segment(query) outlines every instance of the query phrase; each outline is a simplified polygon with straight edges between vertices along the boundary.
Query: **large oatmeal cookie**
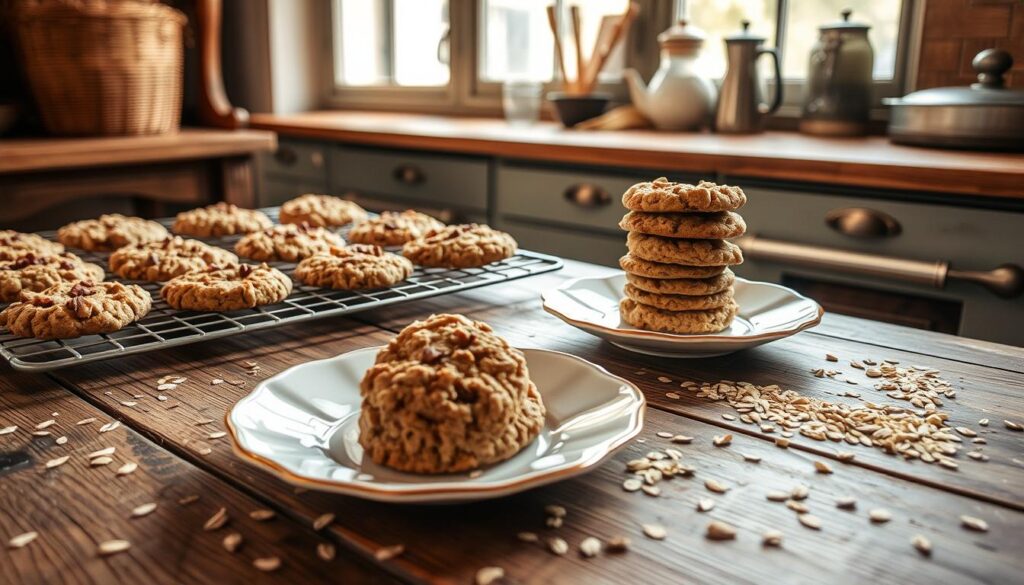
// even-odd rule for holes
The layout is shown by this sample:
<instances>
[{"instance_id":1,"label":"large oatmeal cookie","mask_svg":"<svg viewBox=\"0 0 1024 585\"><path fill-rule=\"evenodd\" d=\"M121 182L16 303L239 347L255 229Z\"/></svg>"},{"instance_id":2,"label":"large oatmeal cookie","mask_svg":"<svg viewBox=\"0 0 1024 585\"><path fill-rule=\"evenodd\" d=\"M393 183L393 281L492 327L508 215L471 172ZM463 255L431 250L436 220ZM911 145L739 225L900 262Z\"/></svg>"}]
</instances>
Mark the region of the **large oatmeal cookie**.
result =
<instances>
[{"instance_id":1,"label":"large oatmeal cookie","mask_svg":"<svg viewBox=\"0 0 1024 585\"><path fill-rule=\"evenodd\" d=\"M638 288L630 284L626 284L623 290L625 297L641 304L671 311L686 311L716 309L728 306L733 302L733 293L732 289L706 295L693 295L652 293Z\"/></svg>"},{"instance_id":2,"label":"large oatmeal cookie","mask_svg":"<svg viewBox=\"0 0 1024 585\"><path fill-rule=\"evenodd\" d=\"M340 236L322 227L312 227L307 224L283 224L258 232L247 235L236 243L235 250L240 256L260 261L277 261L296 262L320 254L327 253L333 247L345 246L345 240Z\"/></svg>"},{"instance_id":3,"label":"large oatmeal cookie","mask_svg":"<svg viewBox=\"0 0 1024 585\"><path fill-rule=\"evenodd\" d=\"M135 244L120 248L109 256L109 270L124 279L163 282L186 273L205 270L212 266L234 264L238 262L238 258L228 251L194 240L173 236L160 241Z\"/></svg>"},{"instance_id":4,"label":"large oatmeal cookie","mask_svg":"<svg viewBox=\"0 0 1024 585\"><path fill-rule=\"evenodd\" d=\"M160 223L136 217L129 217L119 214L106 214L98 218L73 222L62 227L57 231L58 240L66 246L93 251L111 251L130 244L162 240L170 234Z\"/></svg>"},{"instance_id":5,"label":"large oatmeal cookie","mask_svg":"<svg viewBox=\"0 0 1024 585\"><path fill-rule=\"evenodd\" d=\"M148 292L136 285L127 285L117 282L102 282L80 281L76 282L62 282L40 292L26 292L22 294L22 301L11 304L0 313L0 326L6 327L12 334L22 337L34 337L40 339L67 339L87 335L113 332L144 317L150 310L152 301Z\"/></svg>"},{"instance_id":6,"label":"large oatmeal cookie","mask_svg":"<svg viewBox=\"0 0 1024 585\"><path fill-rule=\"evenodd\" d=\"M470 224L448 226L427 232L423 237L404 244L402 254L418 265L429 267L460 268L478 267L510 257L515 254L517 243L509 234L493 229L486 225Z\"/></svg>"},{"instance_id":7,"label":"large oatmeal cookie","mask_svg":"<svg viewBox=\"0 0 1024 585\"><path fill-rule=\"evenodd\" d=\"M719 332L730 326L740 307L734 301L721 308L706 310L693 310L677 311L665 310L639 303L629 298L625 298L620 301L620 314L623 321L633 326L653 331L682 334L699 334Z\"/></svg>"},{"instance_id":8,"label":"large oatmeal cookie","mask_svg":"<svg viewBox=\"0 0 1024 585\"><path fill-rule=\"evenodd\" d=\"M257 265L240 264L185 274L169 281L161 288L161 297L173 308L181 310L206 311L232 311L280 302L288 296L292 289L292 282L284 273L265 264Z\"/></svg>"},{"instance_id":9,"label":"large oatmeal cookie","mask_svg":"<svg viewBox=\"0 0 1024 585\"><path fill-rule=\"evenodd\" d=\"M294 272L296 279L309 285L327 288L346 290L381 288L391 286L408 278L413 273L413 265L408 259L384 251L381 247L362 244L355 244L348 247L331 249L328 253L315 255L300 262Z\"/></svg>"},{"instance_id":10,"label":"large oatmeal cookie","mask_svg":"<svg viewBox=\"0 0 1024 585\"><path fill-rule=\"evenodd\" d=\"M0 260L5 261L17 259L27 253L31 253L38 256L47 255L57 255L64 252L64 246L56 242L53 242L35 234L18 232L11 230L0 230Z\"/></svg>"},{"instance_id":11,"label":"large oatmeal cookie","mask_svg":"<svg viewBox=\"0 0 1024 585\"><path fill-rule=\"evenodd\" d=\"M731 238L743 235L747 227L741 216L733 212L727 211L708 213L654 213L631 211L624 216L618 225L625 231L676 238L711 239Z\"/></svg>"},{"instance_id":12,"label":"large oatmeal cookie","mask_svg":"<svg viewBox=\"0 0 1024 585\"><path fill-rule=\"evenodd\" d=\"M220 202L215 204L179 213L171 227L172 231L177 234L198 237L216 237L239 234L247 234L270 228L273 224L269 218L261 211L241 208L225 202Z\"/></svg>"},{"instance_id":13,"label":"large oatmeal cookie","mask_svg":"<svg viewBox=\"0 0 1024 585\"><path fill-rule=\"evenodd\" d=\"M279 217L281 223L290 224L307 224L320 227L337 227L360 222L367 218L367 212L357 204L334 196L318 194L305 194L284 203L280 208Z\"/></svg>"},{"instance_id":14,"label":"large oatmeal cookie","mask_svg":"<svg viewBox=\"0 0 1024 585\"><path fill-rule=\"evenodd\" d=\"M65 281L89 281L98 282L104 279L103 267L85 262L73 254L67 253L56 255L36 255L32 253L26 253L10 261L0 261L0 302L12 302L17 301L23 291L39 292Z\"/></svg>"},{"instance_id":15,"label":"large oatmeal cookie","mask_svg":"<svg viewBox=\"0 0 1024 585\"><path fill-rule=\"evenodd\" d=\"M495 334L489 326L462 316L441 314L409 325L378 354L375 365L366 372L360 386L363 399L359 421L360 443L372 461L403 471L421 473L446 473L466 471L505 460L517 453L538 435L544 424L545 410L540 394L531 380L524 355Z\"/></svg>"},{"instance_id":16,"label":"large oatmeal cookie","mask_svg":"<svg viewBox=\"0 0 1024 585\"><path fill-rule=\"evenodd\" d=\"M627 236L627 247L632 255L651 262L672 263L693 266L713 266L742 264L743 258L741 248L725 240L695 240L668 238L630 232Z\"/></svg>"},{"instance_id":17,"label":"large oatmeal cookie","mask_svg":"<svg viewBox=\"0 0 1024 585\"><path fill-rule=\"evenodd\" d=\"M672 182L663 177L650 182L644 182L633 185L623 194L622 203L628 210L648 212L690 212L695 211L704 212L727 211L738 209L746 203L746 196L740 188L703 181L696 185Z\"/></svg>"},{"instance_id":18,"label":"large oatmeal cookie","mask_svg":"<svg viewBox=\"0 0 1024 585\"><path fill-rule=\"evenodd\" d=\"M422 236L431 230L444 228L444 223L428 215L412 210L408 210L401 212L395 212L385 211L378 217L366 220L352 228L348 235L349 240L356 243L369 244L381 246L399 246Z\"/></svg>"},{"instance_id":19,"label":"large oatmeal cookie","mask_svg":"<svg viewBox=\"0 0 1024 585\"><path fill-rule=\"evenodd\" d=\"M631 254L626 254L619 259L619 266L628 273L654 279L703 278L708 278L723 273L727 266L689 266L677 264L654 262L639 258Z\"/></svg>"},{"instance_id":20,"label":"large oatmeal cookie","mask_svg":"<svg viewBox=\"0 0 1024 585\"><path fill-rule=\"evenodd\" d=\"M719 275L706 278L664 279L655 279L627 273L626 278L627 282L639 289L653 293L662 294L707 295L721 292L730 289L735 282L735 274L727 269Z\"/></svg>"}]
</instances>

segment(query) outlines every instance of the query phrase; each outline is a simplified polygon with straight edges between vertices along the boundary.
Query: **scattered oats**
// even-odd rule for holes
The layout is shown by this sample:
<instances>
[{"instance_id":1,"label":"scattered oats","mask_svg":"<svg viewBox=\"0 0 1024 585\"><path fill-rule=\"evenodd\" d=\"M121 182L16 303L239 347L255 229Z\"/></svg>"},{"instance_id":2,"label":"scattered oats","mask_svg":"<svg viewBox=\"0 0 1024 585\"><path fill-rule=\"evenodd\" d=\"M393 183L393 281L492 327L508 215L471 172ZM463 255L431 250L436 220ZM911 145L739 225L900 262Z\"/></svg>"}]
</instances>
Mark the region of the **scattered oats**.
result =
<instances>
[{"instance_id":1,"label":"scattered oats","mask_svg":"<svg viewBox=\"0 0 1024 585\"><path fill-rule=\"evenodd\" d=\"M953 469L954 470L958 469L959 465L951 459L943 458L938 460L938 464L949 469Z\"/></svg>"},{"instance_id":2,"label":"scattered oats","mask_svg":"<svg viewBox=\"0 0 1024 585\"><path fill-rule=\"evenodd\" d=\"M608 540L605 547L607 551L619 553L624 552L628 549L631 542L629 538L624 536L615 536Z\"/></svg>"},{"instance_id":3,"label":"scattered oats","mask_svg":"<svg viewBox=\"0 0 1024 585\"><path fill-rule=\"evenodd\" d=\"M469 479L474 479L478 478L482 476L483 472L483 471L478 469L471 471L468 475Z\"/></svg>"},{"instance_id":4,"label":"scattered oats","mask_svg":"<svg viewBox=\"0 0 1024 585\"><path fill-rule=\"evenodd\" d=\"M989 461L989 457L985 454L979 451L972 451L965 454L972 459L983 462Z\"/></svg>"},{"instance_id":5,"label":"scattered oats","mask_svg":"<svg viewBox=\"0 0 1024 585\"><path fill-rule=\"evenodd\" d=\"M376 550L374 554L375 559L382 562L390 560L399 556L404 553L405 549L404 545L400 544L383 547Z\"/></svg>"},{"instance_id":6,"label":"scattered oats","mask_svg":"<svg viewBox=\"0 0 1024 585\"><path fill-rule=\"evenodd\" d=\"M318 532L334 522L335 518L335 514L329 512L321 515L316 518L313 523L313 529Z\"/></svg>"},{"instance_id":7,"label":"scattered oats","mask_svg":"<svg viewBox=\"0 0 1024 585\"><path fill-rule=\"evenodd\" d=\"M243 538L241 534L237 532L233 532L226 535L222 541L222 544L225 550L230 553L235 553L243 545Z\"/></svg>"},{"instance_id":8,"label":"scattered oats","mask_svg":"<svg viewBox=\"0 0 1024 585\"><path fill-rule=\"evenodd\" d=\"M706 532L706 537L711 540L731 540L735 538L736 534L735 528L730 525L720 521L712 521L707 525Z\"/></svg>"},{"instance_id":9,"label":"scattered oats","mask_svg":"<svg viewBox=\"0 0 1024 585\"><path fill-rule=\"evenodd\" d=\"M649 496L655 497L659 497L661 493L660 487L653 485L648 485L644 484L641 489L644 493Z\"/></svg>"},{"instance_id":10,"label":"scattered oats","mask_svg":"<svg viewBox=\"0 0 1024 585\"><path fill-rule=\"evenodd\" d=\"M693 441L693 437L688 436L684 435L676 435L672 437L672 442L678 444L689 444Z\"/></svg>"},{"instance_id":11,"label":"scattered oats","mask_svg":"<svg viewBox=\"0 0 1024 585\"><path fill-rule=\"evenodd\" d=\"M208 447L204 447L197 450L197 453L204 456L209 454L212 453L212 449Z\"/></svg>"},{"instance_id":12,"label":"scattered oats","mask_svg":"<svg viewBox=\"0 0 1024 585\"><path fill-rule=\"evenodd\" d=\"M280 568L282 563L279 557L273 556L269 557L255 558L252 563L253 567L262 572L270 572L275 571Z\"/></svg>"},{"instance_id":13,"label":"scattered oats","mask_svg":"<svg viewBox=\"0 0 1024 585\"><path fill-rule=\"evenodd\" d=\"M961 427L955 427L956 432L965 437L972 438L977 436L976 432L969 428L960 426Z\"/></svg>"},{"instance_id":14,"label":"scattered oats","mask_svg":"<svg viewBox=\"0 0 1024 585\"><path fill-rule=\"evenodd\" d=\"M800 484L791 490L790 495L793 499L798 500L803 500L808 497L810 492L810 488L806 485Z\"/></svg>"},{"instance_id":15,"label":"scattered oats","mask_svg":"<svg viewBox=\"0 0 1024 585\"><path fill-rule=\"evenodd\" d=\"M1013 421L1007 420L1003 420L1004 424L1006 428L1012 431L1024 431L1024 427L1020 424Z\"/></svg>"},{"instance_id":16,"label":"scattered oats","mask_svg":"<svg viewBox=\"0 0 1024 585\"><path fill-rule=\"evenodd\" d=\"M228 381L229 384L240 387L245 385L245 384L244 380L236 380L234 381Z\"/></svg>"},{"instance_id":17,"label":"scattered oats","mask_svg":"<svg viewBox=\"0 0 1024 585\"><path fill-rule=\"evenodd\" d=\"M517 537L520 541L530 543L535 543L539 541L539 537L536 533L527 531L517 533Z\"/></svg>"},{"instance_id":18,"label":"scattered oats","mask_svg":"<svg viewBox=\"0 0 1024 585\"><path fill-rule=\"evenodd\" d=\"M878 508L870 510L868 514L870 521L874 523L885 523L889 521L892 517L891 513L885 509Z\"/></svg>"},{"instance_id":19,"label":"scattered oats","mask_svg":"<svg viewBox=\"0 0 1024 585\"><path fill-rule=\"evenodd\" d=\"M806 527L812 529L816 530L820 530L822 524L820 518L811 514L807 513L803 513L798 515L798 519L801 524Z\"/></svg>"},{"instance_id":20,"label":"scattered oats","mask_svg":"<svg viewBox=\"0 0 1024 585\"><path fill-rule=\"evenodd\" d=\"M856 499L851 496L844 496L836 499L835 503L836 507L842 509L851 510L856 508Z\"/></svg>"},{"instance_id":21,"label":"scattered oats","mask_svg":"<svg viewBox=\"0 0 1024 585\"><path fill-rule=\"evenodd\" d=\"M67 443L68 441L67 437L65 436L60 436L55 439L55 444L59 445L63 445Z\"/></svg>"},{"instance_id":22,"label":"scattered oats","mask_svg":"<svg viewBox=\"0 0 1024 585\"><path fill-rule=\"evenodd\" d=\"M126 407L133 407L137 405L137 402L133 401L121 401L120 404Z\"/></svg>"},{"instance_id":23,"label":"scattered oats","mask_svg":"<svg viewBox=\"0 0 1024 585\"><path fill-rule=\"evenodd\" d=\"M681 397L678 393L674 392L668 392L664 395L668 398L673 400L677 400L681 399Z\"/></svg>"},{"instance_id":24,"label":"scattered oats","mask_svg":"<svg viewBox=\"0 0 1024 585\"><path fill-rule=\"evenodd\" d=\"M111 455L116 451L116 447L108 447L93 452L88 454L87 457L89 459L93 459L99 457L107 456Z\"/></svg>"},{"instance_id":25,"label":"scattered oats","mask_svg":"<svg viewBox=\"0 0 1024 585\"><path fill-rule=\"evenodd\" d=\"M977 532L986 532L989 530L989 526L985 520L979 518L966 515L962 515L960 518L961 522L964 527Z\"/></svg>"},{"instance_id":26,"label":"scattered oats","mask_svg":"<svg viewBox=\"0 0 1024 585\"><path fill-rule=\"evenodd\" d=\"M731 434L726 434L721 436L715 436L713 439L713 444L717 447L724 447L730 445L733 438Z\"/></svg>"},{"instance_id":27,"label":"scattered oats","mask_svg":"<svg viewBox=\"0 0 1024 585\"><path fill-rule=\"evenodd\" d=\"M791 510L800 514L804 514L809 512L809 508L804 504L798 501L790 499L786 501L786 506Z\"/></svg>"},{"instance_id":28,"label":"scattered oats","mask_svg":"<svg viewBox=\"0 0 1024 585\"><path fill-rule=\"evenodd\" d=\"M814 462L814 466L817 473L822 474L832 474L833 472L832 468L825 462L816 460Z\"/></svg>"},{"instance_id":29,"label":"scattered oats","mask_svg":"<svg viewBox=\"0 0 1024 585\"><path fill-rule=\"evenodd\" d=\"M505 572L503 568L495 566L491 566L487 567L484 567L478 570L475 575L475 585L490 585L504 578Z\"/></svg>"},{"instance_id":30,"label":"scattered oats","mask_svg":"<svg viewBox=\"0 0 1024 585\"><path fill-rule=\"evenodd\" d=\"M552 537L547 540L548 550L556 555L560 556L566 554L569 549L569 545L564 539L557 537Z\"/></svg>"},{"instance_id":31,"label":"scattered oats","mask_svg":"<svg viewBox=\"0 0 1024 585\"><path fill-rule=\"evenodd\" d=\"M134 472L138 468L138 464L135 462L128 462L119 467L115 472L117 476L121 476L130 474Z\"/></svg>"},{"instance_id":32,"label":"scattered oats","mask_svg":"<svg viewBox=\"0 0 1024 585\"><path fill-rule=\"evenodd\" d=\"M19 428L15 425L6 427L0 429L0 435L4 435L13 433Z\"/></svg>"},{"instance_id":33,"label":"scattered oats","mask_svg":"<svg viewBox=\"0 0 1024 585\"><path fill-rule=\"evenodd\" d=\"M769 529L762 534L762 543L764 546L777 547L781 546L783 538L783 533L777 530Z\"/></svg>"},{"instance_id":34,"label":"scattered oats","mask_svg":"<svg viewBox=\"0 0 1024 585\"><path fill-rule=\"evenodd\" d=\"M976 438L972 440L972 443L979 444L987 444L987 440L983 438Z\"/></svg>"},{"instance_id":35,"label":"scattered oats","mask_svg":"<svg viewBox=\"0 0 1024 585\"><path fill-rule=\"evenodd\" d=\"M549 528L560 528L563 524L563 518L559 517L550 516L545 519L545 525Z\"/></svg>"},{"instance_id":36,"label":"scattered oats","mask_svg":"<svg viewBox=\"0 0 1024 585\"><path fill-rule=\"evenodd\" d=\"M194 424L197 426L209 424L215 422L213 419L204 418L196 420Z\"/></svg>"},{"instance_id":37,"label":"scattered oats","mask_svg":"<svg viewBox=\"0 0 1024 585\"><path fill-rule=\"evenodd\" d=\"M13 537L8 541L7 546L10 549L19 549L28 545L38 537L38 533L34 531L29 531Z\"/></svg>"},{"instance_id":38,"label":"scattered oats","mask_svg":"<svg viewBox=\"0 0 1024 585\"><path fill-rule=\"evenodd\" d=\"M988 423L990 422L988 418L984 418L977 421L980 426L986 427L990 424Z\"/></svg>"},{"instance_id":39,"label":"scattered oats","mask_svg":"<svg viewBox=\"0 0 1024 585\"><path fill-rule=\"evenodd\" d=\"M169 383L165 383L157 386L157 391L169 391L177 389L177 384Z\"/></svg>"},{"instance_id":40,"label":"scattered oats","mask_svg":"<svg viewBox=\"0 0 1024 585\"><path fill-rule=\"evenodd\" d=\"M224 383L224 380L219 378L215 378L210 381L211 385L218 385Z\"/></svg>"},{"instance_id":41,"label":"scattered oats","mask_svg":"<svg viewBox=\"0 0 1024 585\"><path fill-rule=\"evenodd\" d=\"M89 464L94 467L99 466L104 466L108 465L113 462L113 458L106 456L102 456L91 459Z\"/></svg>"},{"instance_id":42,"label":"scattered oats","mask_svg":"<svg viewBox=\"0 0 1024 585\"><path fill-rule=\"evenodd\" d=\"M191 504L199 500L199 495L189 495L183 497L178 500L178 504L183 506Z\"/></svg>"},{"instance_id":43,"label":"scattered oats","mask_svg":"<svg viewBox=\"0 0 1024 585\"><path fill-rule=\"evenodd\" d=\"M35 425L35 429L40 430L45 429L53 425L56 421L53 419L49 419Z\"/></svg>"},{"instance_id":44,"label":"scattered oats","mask_svg":"<svg viewBox=\"0 0 1024 585\"><path fill-rule=\"evenodd\" d=\"M642 480L634 478L629 478L624 481L622 485L623 489L628 492L634 492L640 490L644 485Z\"/></svg>"},{"instance_id":45,"label":"scattered oats","mask_svg":"<svg viewBox=\"0 0 1024 585\"><path fill-rule=\"evenodd\" d=\"M206 436L210 439L217 439L225 437L227 433L223 431L217 431L209 434Z\"/></svg>"},{"instance_id":46,"label":"scattered oats","mask_svg":"<svg viewBox=\"0 0 1024 585\"><path fill-rule=\"evenodd\" d=\"M861 370L865 369L865 367L861 362L854 360L850 361L850 366L856 369L861 369Z\"/></svg>"},{"instance_id":47,"label":"scattered oats","mask_svg":"<svg viewBox=\"0 0 1024 585\"><path fill-rule=\"evenodd\" d=\"M51 469L59 466L64 464L69 460L69 456L64 456L53 459L46 462L45 467L47 469Z\"/></svg>"},{"instance_id":48,"label":"scattered oats","mask_svg":"<svg viewBox=\"0 0 1024 585\"><path fill-rule=\"evenodd\" d=\"M830 353L826 353L825 355L825 359L830 362L838 362L839 358L834 354Z\"/></svg>"},{"instance_id":49,"label":"scattered oats","mask_svg":"<svg viewBox=\"0 0 1024 585\"><path fill-rule=\"evenodd\" d=\"M849 462L855 460L855 454L851 452L839 452L836 456L839 461L845 462Z\"/></svg>"},{"instance_id":50,"label":"scattered oats","mask_svg":"<svg viewBox=\"0 0 1024 585\"><path fill-rule=\"evenodd\" d=\"M715 500L708 498L701 498L697 504L697 510L700 512L705 512L709 511L714 508L715 504Z\"/></svg>"},{"instance_id":51,"label":"scattered oats","mask_svg":"<svg viewBox=\"0 0 1024 585\"><path fill-rule=\"evenodd\" d=\"M204 523L203 530L206 531L215 531L223 527L229 521L229 517L226 508L222 507Z\"/></svg>"},{"instance_id":52,"label":"scattered oats","mask_svg":"<svg viewBox=\"0 0 1024 585\"><path fill-rule=\"evenodd\" d=\"M781 448L788 448L790 444L789 438L780 437L775 439L775 445Z\"/></svg>"},{"instance_id":53,"label":"scattered oats","mask_svg":"<svg viewBox=\"0 0 1024 585\"><path fill-rule=\"evenodd\" d=\"M32 434L34 436L40 436L38 437L46 436L50 436L52 433L49 431L44 430L40 431L33 431Z\"/></svg>"},{"instance_id":54,"label":"scattered oats","mask_svg":"<svg viewBox=\"0 0 1024 585\"><path fill-rule=\"evenodd\" d=\"M648 537L655 540L664 540L667 536L667 532L664 526L656 524L643 524L642 527L644 534Z\"/></svg>"},{"instance_id":55,"label":"scattered oats","mask_svg":"<svg viewBox=\"0 0 1024 585\"><path fill-rule=\"evenodd\" d=\"M660 431L656 433L656 435L661 438L671 438L675 435L673 433L665 431Z\"/></svg>"},{"instance_id":56,"label":"scattered oats","mask_svg":"<svg viewBox=\"0 0 1024 585\"><path fill-rule=\"evenodd\" d=\"M873 368L869 368L865 371L865 375L870 378L877 378L882 377L883 373L881 369L872 367Z\"/></svg>"},{"instance_id":57,"label":"scattered oats","mask_svg":"<svg viewBox=\"0 0 1024 585\"><path fill-rule=\"evenodd\" d=\"M250 512L249 515L250 518L256 521L267 521L272 519L276 517L276 513L272 510L266 509L257 509Z\"/></svg>"},{"instance_id":58,"label":"scattered oats","mask_svg":"<svg viewBox=\"0 0 1024 585\"><path fill-rule=\"evenodd\" d=\"M931 556L932 550L932 545L929 539L922 535L916 535L912 537L911 542L914 548L918 550L923 556Z\"/></svg>"},{"instance_id":59,"label":"scattered oats","mask_svg":"<svg viewBox=\"0 0 1024 585\"><path fill-rule=\"evenodd\" d=\"M580 552L584 557L591 558L596 556L600 553L602 546L601 541L595 537L588 537L580 542L579 547Z\"/></svg>"},{"instance_id":60,"label":"scattered oats","mask_svg":"<svg viewBox=\"0 0 1024 585\"><path fill-rule=\"evenodd\" d=\"M765 433L771 433L775 431L775 426L771 424L765 423L760 425L760 430Z\"/></svg>"},{"instance_id":61,"label":"scattered oats","mask_svg":"<svg viewBox=\"0 0 1024 585\"><path fill-rule=\"evenodd\" d=\"M735 421L737 417L731 414L725 413L720 416L725 420L730 421Z\"/></svg>"},{"instance_id":62,"label":"scattered oats","mask_svg":"<svg viewBox=\"0 0 1024 585\"><path fill-rule=\"evenodd\" d=\"M704 483L705 487L710 491L717 493L724 494L730 489L729 486L714 479L707 479Z\"/></svg>"},{"instance_id":63,"label":"scattered oats","mask_svg":"<svg viewBox=\"0 0 1024 585\"><path fill-rule=\"evenodd\" d=\"M847 383L851 385L857 385L860 383L855 380L847 378L845 381Z\"/></svg>"},{"instance_id":64,"label":"scattered oats","mask_svg":"<svg viewBox=\"0 0 1024 585\"><path fill-rule=\"evenodd\" d=\"M742 456L744 460L750 462L754 463L758 463L762 460L761 456L748 454L743 454Z\"/></svg>"},{"instance_id":65,"label":"scattered oats","mask_svg":"<svg viewBox=\"0 0 1024 585\"><path fill-rule=\"evenodd\" d=\"M146 516L150 514L158 508L156 503L151 502L151 503L142 504L132 509L130 517L137 518Z\"/></svg>"},{"instance_id":66,"label":"scattered oats","mask_svg":"<svg viewBox=\"0 0 1024 585\"><path fill-rule=\"evenodd\" d=\"M98 546L98 554L102 556L111 555L126 551L131 547L130 543L126 540L115 539L102 542Z\"/></svg>"},{"instance_id":67,"label":"scattered oats","mask_svg":"<svg viewBox=\"0 0 1024 585\"><path fill-rule=\"evenodd\" d=\"M330 543L319 543L316 548L317 554L320 559L326 561L332 561L336 555L336 548L334 544Z\"/></svg>"},{"instance_id":68,"label":"scattered oats","mask_svg":"<svg viewBox=\"0 0 1024 585\"><path fill-rule=\"evenodd\" d=\"M668 377L664 376L660 376L656 379L660 382L665 383L671 383L672 379Z\"/></svg>"},{"instance_id":69,"label":"scattered oats","mask_svg":"<svg viewBox=\"0 0 1024 585\"><path fill-rule=\"evenodd\" d=\"M782 502L786 501L790 499L790 494L786 492L774 490L770 491L766 494L766 498L770 501L777 502Z\"/></svg>"},{"instance_id":70,"label":"scattered oats","mask_svg":"<svg viewBox=\"0 0 1024 585\"><path fill-rule=\"evenodd\" d=\"M99 432L104 433L112 431L116 429L121 425L120 421L115 420L109 423L107 423L100 427Z\"/></svg>"}]
</instances>

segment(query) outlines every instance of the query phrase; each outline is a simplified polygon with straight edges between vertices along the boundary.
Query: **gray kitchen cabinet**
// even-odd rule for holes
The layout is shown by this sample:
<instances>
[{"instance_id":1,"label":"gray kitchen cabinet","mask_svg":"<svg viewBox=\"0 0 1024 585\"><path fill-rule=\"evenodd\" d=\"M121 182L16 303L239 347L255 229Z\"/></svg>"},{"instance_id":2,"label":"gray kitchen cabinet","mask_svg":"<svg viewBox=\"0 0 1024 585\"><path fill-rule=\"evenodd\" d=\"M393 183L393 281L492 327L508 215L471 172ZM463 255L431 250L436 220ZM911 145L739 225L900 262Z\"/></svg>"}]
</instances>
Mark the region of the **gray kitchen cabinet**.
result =
<instances>
[{"instance_id":1,"label":"gray kitchen cabinet","mask_svg":"<svg viewBox=\"0 0 1024 585\"><path fill-rule=\"evenodd\" d=\"M326 153L328 145L322 142L287 138L281 137L277 149L271 153L262 153L258 161L259 171L263 179L260 183L258 191L258 199L261 206L275 206L304 193L323 193L328 191Z\"/></svg>"}]
</instances>

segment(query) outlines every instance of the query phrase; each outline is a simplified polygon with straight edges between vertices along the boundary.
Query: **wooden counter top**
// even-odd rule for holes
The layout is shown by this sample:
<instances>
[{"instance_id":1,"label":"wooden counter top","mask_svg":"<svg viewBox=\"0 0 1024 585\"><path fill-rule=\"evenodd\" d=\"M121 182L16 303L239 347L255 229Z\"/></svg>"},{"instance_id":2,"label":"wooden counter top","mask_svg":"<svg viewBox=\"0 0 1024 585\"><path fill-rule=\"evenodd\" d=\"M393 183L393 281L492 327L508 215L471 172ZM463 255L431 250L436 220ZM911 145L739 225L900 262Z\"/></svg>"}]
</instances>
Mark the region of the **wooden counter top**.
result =
<instances>
[{"instance_id":1,"label":"wooden counter top","mask_svg":"<svg viewBox=\"0 0 1024 585\"><path fill-rule=\"evenodd\" d=\"M604 132L567 130L549 122L526 127L512 126L497 118L459 118L411 114L343 111L322 111L287 115L253 114L251 126L276 131L284 135L327 139L349 143L550 161L710 174L717 173L756 178L994 197L1024 198L1024 154L988 153L917 148L893 145L884 137L845 139L812 137L790 132L773 132L748 136L627 131Z\"/></svg>"}]
</instances>

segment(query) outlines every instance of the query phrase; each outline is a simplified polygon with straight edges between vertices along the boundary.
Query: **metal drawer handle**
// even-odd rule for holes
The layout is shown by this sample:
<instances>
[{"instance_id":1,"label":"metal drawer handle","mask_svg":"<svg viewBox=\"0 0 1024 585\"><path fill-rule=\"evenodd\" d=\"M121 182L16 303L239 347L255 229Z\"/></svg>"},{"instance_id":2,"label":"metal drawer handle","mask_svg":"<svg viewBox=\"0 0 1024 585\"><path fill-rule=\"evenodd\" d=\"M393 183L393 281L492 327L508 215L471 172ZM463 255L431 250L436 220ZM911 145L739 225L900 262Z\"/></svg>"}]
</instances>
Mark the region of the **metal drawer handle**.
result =
<instances>
[{"instance_id":1,"label":"metal drawer handle","mask_svg":"<svg viewBox=\"0 0 1024 585\"><path fill-rule=\"evenodd\" d=\"M849 236L859 238L877 238L892 237L901 233L901 226L895 218L883 212L867 208L855 207L849 208L836 209L828 212L825 217L826 224L834 230Z\"/></svg>"},{"instance_id":2,"label":"metal drawer handle","mask_svg":"<svg viewBox=\"0 0 1024 585\"><path fill-rule=\"evenodd\" d=\"M1002 298L1014 298L1024 294L1024 268L1013 264L1005 264L988 271L975 271L952 269L948 261L920 261L868 254L760 238L754 235L742 237L737 242L747 258L800 266L903 281L943 289L949 281L962 281L981 285Z\"/></svg>"},{"instance_id":3,"label":"metal drawer handle","mask_svg":"<svg viewBox=\"0 0 1024 585\"><path fill-rule=\"evenodd\" d=\"M611 197L607 191L601 187L590 183L580 183L569 187L565 190L564 195L565 199L581 207L590 208L602 207L611 203Z\"/></svg>"},{"instance_id":4,"label":"metal drawer handle","mask_svg":"<svg viewBox=\"0 0 1024 585\"><path fill-rule=\"evenodd\" d=\"M395 180L407 185L416 185L422 183L426 180L426 174L418 167L411 164L405 164L399 166L394 169L392 174Z\"/></svg>"},{"instance_id":5,"label":"metal drawer handle","mask_svg":"<svg viewBox=\"0 0 1024 585\"><path fill-rule=\"evenodd\" d=\"M280 146L275 152L273 156L278 163L285 166L292 166L297 163L298 157L294 149L286 146Z\"/></svg>"}]
</instances>

